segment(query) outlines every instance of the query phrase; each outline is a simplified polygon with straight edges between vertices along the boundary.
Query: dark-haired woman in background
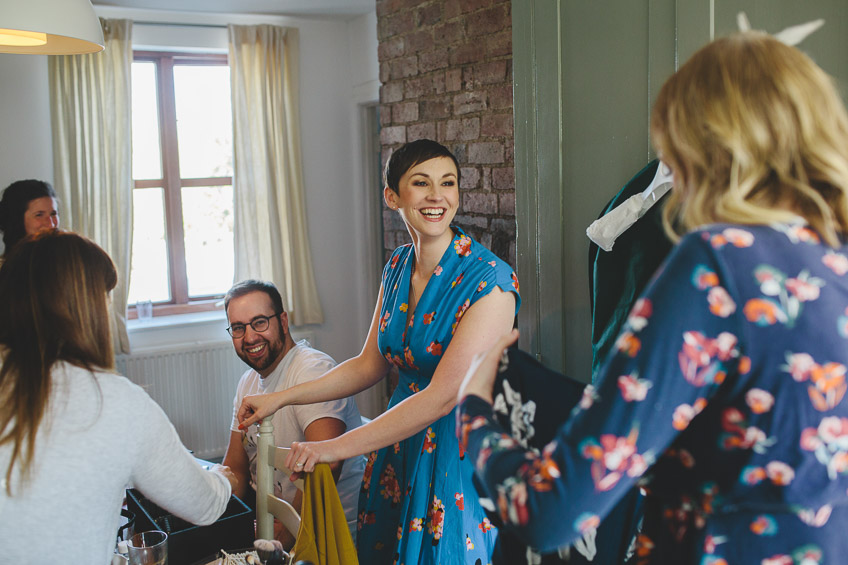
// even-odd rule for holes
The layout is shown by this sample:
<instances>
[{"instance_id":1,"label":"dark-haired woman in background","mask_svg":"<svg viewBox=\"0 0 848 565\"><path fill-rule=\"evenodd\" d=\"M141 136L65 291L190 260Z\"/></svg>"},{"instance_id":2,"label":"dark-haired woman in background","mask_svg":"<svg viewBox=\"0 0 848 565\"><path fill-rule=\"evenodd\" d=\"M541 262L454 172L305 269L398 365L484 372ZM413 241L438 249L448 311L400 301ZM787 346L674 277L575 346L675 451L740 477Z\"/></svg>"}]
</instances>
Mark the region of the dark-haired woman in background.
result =
<instances>
[{"instance_id":1,"label":"dark-haired woman in background","mask_svg":"<svg viewBox=\"0 0 848 565\"><path fill-rule=\"evenodd\" d=\"M394 151L386 166L384 197L389 208L400 213L413 242L395 250L383 272L382 284L370 331L361 353L313 381L274 394L245 397L238 415L242 425L250 425L285 405L319 402L346 397L372 386L387 374L392 364L398 368L400 377L387 411L371 422L332 440L312 443L294 443L287 463L295 471L311 471L316 463L342 460L356 455L369 454L359 504L358 555L362 565L407 564L429 565L462 563L488 565L496 537L471 485L471 466L458 446L453 411L461 379L475 354L493 345L498 335L511 329L519 304L517 280L510 267L451 223L459 207L460 166L447 148L432 140L417 140Z\"/></svg>"},{"instance_id":2,"label":"dark-haired woman in background","mask_svg":"<svg viewBox=\"0 0 848 565\"><path fill-rule=\"evenodd\" d=\"M114 358L108 320L108 293L115 285L118 277L110 257L94 243L78 235L51 230L19 241L9 252L0 274L0 403L0 563L110 563L126 485L133 485L152 501L183 519L199 524L212 524L226 509L234 477L226 466L204 471L185 448L162 410L141 388L114 373Z\"/></svg>"},{"instance_id":3,"label":"dark-haired woman in background","mask_svg":"<svg viewBox=\"0 0 848 565\"><path fill-rule=\"evenodd\" d=\"M0 229L3 233L4 255L19 241L28 235L33 235L41 230L56 228L59 224L59 215L55 191L50 184L44 181L29 179L14 182L7 187L0 198Z\"/></svg>"}]
</instances>

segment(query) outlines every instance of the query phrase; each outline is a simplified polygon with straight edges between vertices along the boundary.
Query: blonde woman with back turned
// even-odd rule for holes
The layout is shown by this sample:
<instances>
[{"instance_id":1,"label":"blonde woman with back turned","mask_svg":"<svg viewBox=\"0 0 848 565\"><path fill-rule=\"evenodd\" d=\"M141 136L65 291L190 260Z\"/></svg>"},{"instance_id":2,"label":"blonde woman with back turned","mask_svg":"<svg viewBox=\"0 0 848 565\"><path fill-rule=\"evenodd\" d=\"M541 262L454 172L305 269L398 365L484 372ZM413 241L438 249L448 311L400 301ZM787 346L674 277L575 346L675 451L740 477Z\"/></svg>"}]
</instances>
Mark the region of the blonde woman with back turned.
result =
<instances>
[{"instance_id":1,"label":"blonde woman with back turned","mask_svg":"<svg viewBox=\"0 0 848 565\"><path fill-rule=\"evenodd\" d=\"M696 53L661 89L652 114L651 133L659 155L674 171L674 189L664 212L667 231L680 242L632 310L614 349L601 368L596 389L589 388L578 408L540 455L527 452L496 426L491 405L492 382L502 350L517 339L516 332L504 337L467 375L460 392L461 437L485 492L528 544L546 552L574 542L585 528L595 525L637 483L647 492L643 529L634 549L636 564L837 564L848 555L848 383L848 197L848 117L830 79L808 57L764 34L748 32L717 40Z\"/></svg>"},{"instance_id":2,"label":"blonde woman with back turned","mask_svg":"<svg viewBox=\"0 0 848 565\"><path fill-rule=\"evenodd\" d=\"M226 509L234 479L226 466L205 472L181 444L178 435L160 408L142 389L115 373L109 322L108 292L116 285L117 275L111 259L100 247L79 235L52 230L20 241L8 254L0 274L0 409L0 562L6 563L88 563L105 565L111 562L125 487L131 483L156 504L195 524L212 524Z\"/></svg>"}]
</instances>

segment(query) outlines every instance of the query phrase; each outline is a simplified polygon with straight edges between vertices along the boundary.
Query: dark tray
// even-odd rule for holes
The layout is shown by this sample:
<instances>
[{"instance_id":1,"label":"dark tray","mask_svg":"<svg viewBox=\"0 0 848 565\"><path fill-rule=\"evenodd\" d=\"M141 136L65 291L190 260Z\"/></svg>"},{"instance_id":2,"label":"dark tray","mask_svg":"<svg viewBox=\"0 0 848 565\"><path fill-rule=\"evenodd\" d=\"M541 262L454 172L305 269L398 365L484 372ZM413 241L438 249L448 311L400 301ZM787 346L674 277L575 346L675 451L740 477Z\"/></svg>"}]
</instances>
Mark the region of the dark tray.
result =
<instances>
[{"instance_id":1,"label":"dark tray","mask_svg":"<svg viewBox=\"0 0 848 565\"><path fill-rule=\"evenodd\" d=\"M151 530L160 530L168 533L168 560L170 565L187 565L193 563L206 556L216 554L221 548L251 547L254 539L254 512L237 497L232 496L223 515L213 524L206 526L197 526L173 515L158 506L148 499L136 489L127 489L127 507L136 517L134 529L136 533Z\"/></svg>"}]
</instances>

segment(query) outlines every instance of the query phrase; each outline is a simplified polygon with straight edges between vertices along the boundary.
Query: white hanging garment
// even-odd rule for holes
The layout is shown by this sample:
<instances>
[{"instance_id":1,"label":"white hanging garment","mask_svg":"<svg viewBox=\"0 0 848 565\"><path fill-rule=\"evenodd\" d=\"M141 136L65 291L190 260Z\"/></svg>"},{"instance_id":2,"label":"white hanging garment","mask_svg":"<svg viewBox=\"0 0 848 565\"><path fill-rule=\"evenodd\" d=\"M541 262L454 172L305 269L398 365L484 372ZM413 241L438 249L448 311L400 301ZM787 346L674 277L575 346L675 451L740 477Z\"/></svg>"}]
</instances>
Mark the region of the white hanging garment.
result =
<instances>
[{"instance_id":1,"label":"white hanging garment","mask_svg":"<svg viewBox=\"0 0 848 565\"><path fill-rule=\"evenodd\" d=\"M616 239L628 229L672 188L672 174L668 166L660 162L655 175L648 187L641 193L630 197L614 209L592 223L586 230L587 236L602 249L608 252L612 249Z\"/></svg>"}]
</instances>

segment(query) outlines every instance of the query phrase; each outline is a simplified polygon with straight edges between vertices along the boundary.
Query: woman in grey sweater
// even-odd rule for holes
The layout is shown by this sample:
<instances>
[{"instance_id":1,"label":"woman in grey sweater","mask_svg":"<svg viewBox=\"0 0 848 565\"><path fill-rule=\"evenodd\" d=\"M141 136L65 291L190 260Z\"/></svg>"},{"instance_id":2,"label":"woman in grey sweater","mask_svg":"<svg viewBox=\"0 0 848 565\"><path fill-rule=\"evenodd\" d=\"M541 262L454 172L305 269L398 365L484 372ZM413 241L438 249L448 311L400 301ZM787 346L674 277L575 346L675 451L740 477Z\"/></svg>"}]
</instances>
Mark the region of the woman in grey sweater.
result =
<instances>
[{"instance_id":1,"label":"woman in grey sweater","mask_svg":"<svg viewBox=\"0 0 848 565\"><path fill-rule=\"evenodd\" d=\"M226 466L204 471L185 448L162 410L142 389L113 372L114 362L108 315L108 295L118 279L112 261L100 247L79 235L54 231L21 241L7 256L0 274L0 401L0 561L11 563L41 563L108 564L114 547L124 489L131 483L152 501L183 519L199 524L211 524L224 512L231 493L233 475Z\"/></svg>"}]
</instances>

